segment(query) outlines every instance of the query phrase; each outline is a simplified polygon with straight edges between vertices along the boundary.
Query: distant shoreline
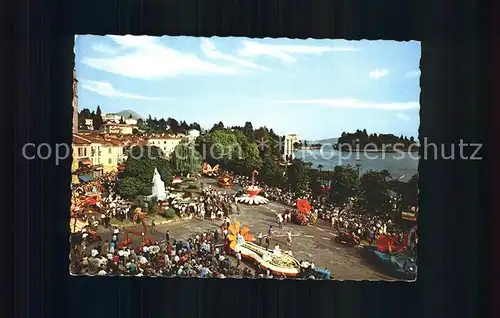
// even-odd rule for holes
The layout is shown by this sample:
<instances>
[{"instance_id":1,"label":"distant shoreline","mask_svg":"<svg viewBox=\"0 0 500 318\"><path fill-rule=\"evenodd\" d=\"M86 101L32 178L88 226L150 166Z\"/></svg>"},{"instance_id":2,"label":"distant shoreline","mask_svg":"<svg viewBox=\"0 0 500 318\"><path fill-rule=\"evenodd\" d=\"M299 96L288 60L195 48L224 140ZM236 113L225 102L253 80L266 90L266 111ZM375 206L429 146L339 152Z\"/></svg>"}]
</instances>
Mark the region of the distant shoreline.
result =
<instances>
[{"instance_id":1,"label":"distant shoreline","mask_svg":"<svg viewBox=\"0 0 500 318\"><path fill-rule=\"evenodd\" d=\"M298 149L296 150L318 150L322 148L322 146L307 146L305 147L301 147Z\"/></svg>"},{"instance_id":2,"label":"distant shoreline","mask_svg":"<svg viewBox=\"0 0 500 318\"><path fill-rule=\"evenodd\" d=\"M407 152L418 153L419 149L413 149L406 148L408 149L402 149L398 148L397 150L391 149L362 149L356 150L358 149L348 150L340 150L332 148L331 150L333 150L344 153L388 153ZM303 147L299 149L297 149L297 151L304 150L321 150L322 147Z\"/></svg>"}]
</instances>

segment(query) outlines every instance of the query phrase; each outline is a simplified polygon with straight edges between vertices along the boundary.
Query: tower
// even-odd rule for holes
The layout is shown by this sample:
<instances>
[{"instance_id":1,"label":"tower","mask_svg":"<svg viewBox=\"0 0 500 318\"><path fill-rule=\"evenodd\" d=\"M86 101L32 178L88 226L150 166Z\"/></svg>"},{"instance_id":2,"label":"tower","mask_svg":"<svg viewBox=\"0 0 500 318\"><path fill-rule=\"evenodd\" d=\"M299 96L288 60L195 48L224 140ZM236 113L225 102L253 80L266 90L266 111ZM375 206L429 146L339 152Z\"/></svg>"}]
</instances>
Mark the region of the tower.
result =
<instances>
[{"instance_id":1,"label":"tower","mask_svg":"<svg viewBox=\"0 0 500 318\"><path fill-rule=\"evenodd\" d=\"M73 134L78 132L78 89L77 85L78 81L76 78L76 73L74 69L73 71L73 98L72 100L73 114L72 122L73 126L72 130Z\"/></svg>"},{"instance_id":2,"label":"tower","mask_svg":"<svg viewBox=\"0 0 500 318\"><path fill-rule=\"evenodd\" d=\"M284 141L283 147L284 147L283 159L286 160L287 156L293 160L294 158L295 160L295 153L294 144L300 141L296 134L289 134L285 136Z\"/></svg>"}]
</instances>

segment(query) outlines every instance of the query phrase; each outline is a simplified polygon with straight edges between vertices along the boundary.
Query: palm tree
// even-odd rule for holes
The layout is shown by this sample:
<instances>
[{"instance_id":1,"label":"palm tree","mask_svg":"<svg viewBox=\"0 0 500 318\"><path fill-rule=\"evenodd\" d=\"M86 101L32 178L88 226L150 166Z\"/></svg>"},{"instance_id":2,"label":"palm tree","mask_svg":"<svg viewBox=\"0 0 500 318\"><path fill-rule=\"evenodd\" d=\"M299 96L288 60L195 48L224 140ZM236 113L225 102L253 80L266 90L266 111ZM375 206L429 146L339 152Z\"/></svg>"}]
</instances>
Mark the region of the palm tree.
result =
<instances>
[{"instance_id":1,"label":"palm tree","mask_svg":"<svg viewBox=\"0 0 500 318\"><path fill-rule=\"evenodd\" d=\"M318 168L321 173L323 166L324 165L319 164L318 167Z\"/></svg>"}]
</instances>

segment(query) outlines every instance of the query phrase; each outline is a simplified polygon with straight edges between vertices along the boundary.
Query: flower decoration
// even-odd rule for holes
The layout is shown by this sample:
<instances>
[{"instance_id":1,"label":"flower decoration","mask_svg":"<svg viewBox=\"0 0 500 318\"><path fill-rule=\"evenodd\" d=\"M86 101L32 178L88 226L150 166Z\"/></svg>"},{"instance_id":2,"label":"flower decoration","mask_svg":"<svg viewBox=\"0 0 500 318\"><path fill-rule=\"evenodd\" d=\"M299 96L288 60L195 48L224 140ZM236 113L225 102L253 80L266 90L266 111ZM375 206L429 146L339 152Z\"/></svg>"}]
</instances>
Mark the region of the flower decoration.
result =
<instances>
[{"instance_id":1,"label":"flower decoration","mask_svg":"<svg viewBox=\"0 0 500 318\"><path fill-rule=\"evenodd\" d=\"M239 222L235 219L233 224L230 224L228 229L230 233L229 233L227 237L230 242L230 247L233 251L238 243L238 236L239 236L245 241L253 241L253 236L250 232L250 230L248 227L244 226L240 228L240 222Z\"/></svg>"},{"instance_id":2,"label":"flower decoration","mask_svg":"<svg viewBox=\"0 0 500 318\"><path fill-rule=\"evenodd\" d=\"M298 199L296 205L298 210L304 214L308 214L311 210L312 208L310 204L307 200L303 199Z\"/></svg>"}]
</instances>

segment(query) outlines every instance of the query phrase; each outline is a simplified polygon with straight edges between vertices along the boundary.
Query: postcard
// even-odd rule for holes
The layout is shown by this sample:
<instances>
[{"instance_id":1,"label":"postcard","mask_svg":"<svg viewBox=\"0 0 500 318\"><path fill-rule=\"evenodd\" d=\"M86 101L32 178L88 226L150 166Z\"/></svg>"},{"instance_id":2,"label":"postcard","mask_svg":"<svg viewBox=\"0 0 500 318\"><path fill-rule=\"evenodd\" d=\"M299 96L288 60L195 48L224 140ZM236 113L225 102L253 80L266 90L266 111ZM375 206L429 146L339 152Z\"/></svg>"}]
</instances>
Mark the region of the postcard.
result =
<instances>
[{"instance_id":1,"label":"postcard","mask_svg":"<svg viewBox=\"0 0 500 318\"><path fill-rule=\"evenodd\" d=\"M155 277L347 280L415 280L417 276L418 165L421 145L419 141L420 42L274 39L172 37L78 35L75 39L75 68L73 74L73 96L72 191L69 230L71 244L70 275L143 276Z\"/></svg>"}]
</instances>

